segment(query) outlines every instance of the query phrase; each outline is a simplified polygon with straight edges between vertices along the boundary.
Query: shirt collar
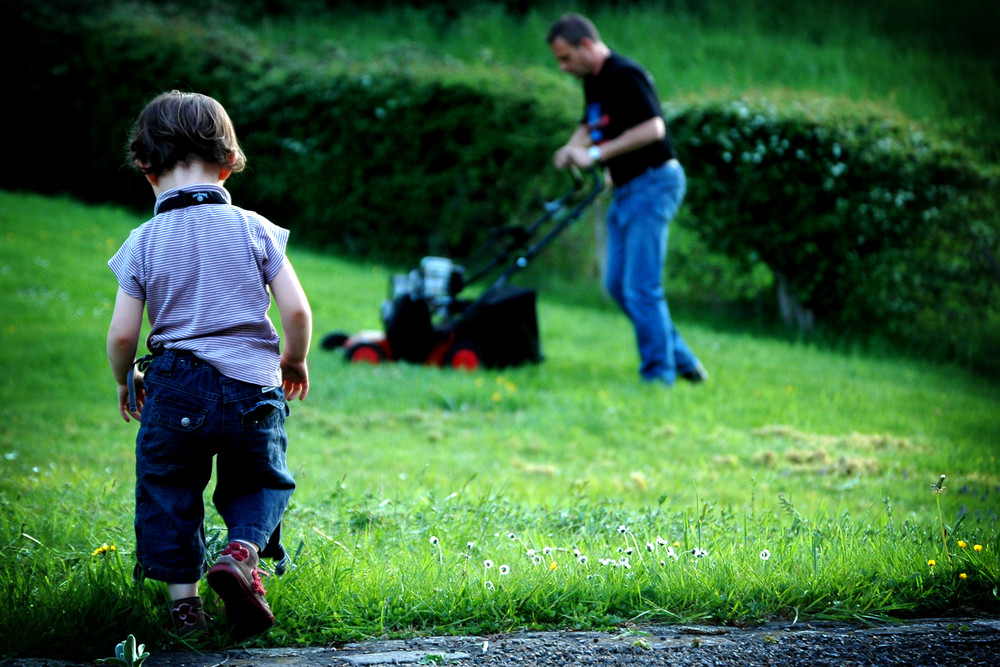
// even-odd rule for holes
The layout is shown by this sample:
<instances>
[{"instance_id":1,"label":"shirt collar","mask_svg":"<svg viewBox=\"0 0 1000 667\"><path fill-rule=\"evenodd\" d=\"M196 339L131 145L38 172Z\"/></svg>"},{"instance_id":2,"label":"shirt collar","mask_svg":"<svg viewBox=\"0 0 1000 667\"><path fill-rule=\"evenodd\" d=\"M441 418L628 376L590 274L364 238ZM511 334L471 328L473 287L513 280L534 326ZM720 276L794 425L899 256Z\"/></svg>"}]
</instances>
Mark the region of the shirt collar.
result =
<instances>
[{"instance_id":1,"label":"shirt collar","mask_svg":"<svg viewBox=\"0 0 1000 667\"><path fill-rule=\"evenodd\" d=\"M154 205L154 216L158 213L161 206L164 202L174 197L183 192L191 194L197 201L197 193L204 192L221 194L227 204L232 204L231 194L224 187L214 184L205 183L207 184L195 184L180 186L163 192L158 196Z\"/></svg>"}]
</instances>

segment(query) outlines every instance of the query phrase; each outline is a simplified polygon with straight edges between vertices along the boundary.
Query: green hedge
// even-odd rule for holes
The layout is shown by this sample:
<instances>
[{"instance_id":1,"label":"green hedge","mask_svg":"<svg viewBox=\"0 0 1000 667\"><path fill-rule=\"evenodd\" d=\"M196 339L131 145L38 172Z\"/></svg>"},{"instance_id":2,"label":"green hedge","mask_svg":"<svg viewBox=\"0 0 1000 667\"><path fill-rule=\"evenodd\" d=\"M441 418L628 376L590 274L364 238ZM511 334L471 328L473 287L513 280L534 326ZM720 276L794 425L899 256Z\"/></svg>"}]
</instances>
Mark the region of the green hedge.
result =
<instances>
[{"instance_id":1,"label":"green hedge","mask_svg":"<svg viewBox=\"0 0 1000 667\"><path fill-rule=\"evenodd\" d=\"M328 72L283 71L247 88L247 99L237 104L246 150L254 159L254 190L262 205L278 203L295 221L297 233L314 244L361 255L407 261L428 253L463 254L490 228L506 224L554 175L548 165L555 137L567 134L567 120L542 104L539 79L530 75L500 70L478 71L452 63L427 63L418 52L391 62L369 63L363 68L333 68Z\"/></svg>"},{"instance_id":2,"label":"green hedge","mask_svg":"<svg viewBox=\"0 0 1000 667\"><path fill-rule=\"evenodd\" d=\"M963 149L935 142L880 110L821 100L806 105L788 100L779 105L743 99L668 109L669 124L691 173L689 200L694 227L707 246L750 268L761 262L786 281L791 293L822 322L839 329L917 339L933 331L955 345L985 322L998 322L997 277L989 258L1000 256L1000 228L997 204L998 173L978 166Z\"/></svg>"},{"instance_id":3,"label":"green hedge","mask_svg":"<svg viewBox=\"0 0 1000 667\"><path fill-rule=\"evenodd\" d=\"M176 87L210 93L229 105L234 90L261 77L268 65L259 58L252 42L223 22L187 20L141 4L82 3L71 0L15 0L6 28L22 40L3 40L0 46L6 62L18 64L9 69L18 102L9 106L13 131L8 137L20 168L4 173L4 187L28 188L42 192L66 192L87 201L119 203L151 212L152 196L148 184L124 162L128 128L146 102L159 93Z\"/></svg>"},{"instance_id":4,"label":"green hedge","mask_svg":"<svg viewBox=\"0 0 1000 667\"><path fill-rule=\"evenodd\" d=\"M249 169L229 182L237 202L292 228L297 238L338 252L410 265L429 252L462 257L487 229L533 214L539 196L558 194L564 184L550 165L550 154L567 136L578 114L579 91L559 73L467 65L428 55L417 46L359 62L343 54L328 62L301 61L270 53L236 22L140 4L113 4L94 14L67 0L13 3L9 30L29 45L27 52L6 39L2 47L14 79L10 147L0 187L69 193L88 201L114 201L149 212L152 202L147 184L123 162L127 128L146 100L174 87L212 94L229 108L249 158ZM843 331L889 334L893 339L932 344L969 357L997 342L998 321L996 257L1000 256L996 174L979 167L963 150L930 140L880 110L828 102L805 105L789 99L772 104L760 100L689 103L667 109L670 126L689 175L689 193L672 244L671 285L687 285L688 297L752 296L772 273L822 323ZM554 252L582 252L577 238L563 248Z\"/></svg>"},{"instance_id":5,"label":"green hedge","mask_svg":"<svg viewBox=\"0 0 1000 667\"><path fill-rule=\"evenodd\" d=\"M571 128L552 86L557 74L471 67L427 55L418 48L385 54L378 61L311 63L266 56L251 34L226 21L200 21L142 5L119 4L101 15L55 11L51 5L22 4L13 30L31 35L39 50L15 72L25 102L15 110L15 124L27 130L15 137L14 154L25 160L25 169L5 175L3 186L67 192L91 201L115 201L148 211L152 198L145 182L122 163L128 126L151 96L171 88L195 90L217 97L229 110L248 157L249 169L229 181L237 202L294 229L296 237L321 247L393 261L409 261L425 253L461 252L476 244L486 229L506 224L558 178L548 164L553 147ZM76 164L71 172L52 179L55 151L60 159Z\"/></svg>"}]
</instances>

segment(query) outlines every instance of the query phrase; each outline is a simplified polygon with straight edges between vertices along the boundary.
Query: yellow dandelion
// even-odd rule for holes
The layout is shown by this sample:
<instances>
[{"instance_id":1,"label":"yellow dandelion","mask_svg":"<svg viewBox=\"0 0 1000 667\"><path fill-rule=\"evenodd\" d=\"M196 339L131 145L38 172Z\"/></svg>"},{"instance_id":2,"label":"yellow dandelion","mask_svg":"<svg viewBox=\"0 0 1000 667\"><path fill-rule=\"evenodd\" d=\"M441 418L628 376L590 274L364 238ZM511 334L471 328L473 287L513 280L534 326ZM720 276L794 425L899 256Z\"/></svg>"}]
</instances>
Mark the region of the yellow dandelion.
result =
<instances>
[{"instance_id":1,"label":"yellow dandelion","mask_svg":"<svg viewBox=\"0 0 1000 667\"><path fill-rule=\"evenodd\" d=\"M964 580L968 579L967 578L967 574L963 572L959 574L959 579Z\"/></svg>"},{"instance_id":2,"label":"yellow dandelion","mask_svg":"<svg viewBox=\"0 0 1000 667\"><path fill-rule=\"evenodd\" d=\"M934 559L930 559L927 563L929 567L933 567L936 565L936 561Z\"/></svg>"},{"instance_id":3,"label":"yellow dandelion","mask_svg":"<svg viewBox=\"0 0 1000 667\"><path fill-rule=\"evenodd\" d=\"M92 556L94 557L99 556L106 555L110 552L116 551L116 548L114 544L109 545L110 544L105 543L93 551Z\"/></svg>"},{"instance_id":4,"label":"yellow dandelion","mask_svg":"<svg viewBox=\"0 0 1000 667\"><path fill-rule=\"evenodd\" d=\"M553 571L557 570L558 566L556 562L552 561L550 564L549 569Z\"/></svg>"},{"instance_id":5,"label":"yellow dandelion","mask_svg":"<svg viewBox=\"0 0 1000 667\"><path fill-rule=\"evenodd\" d=\"M978 552L982 552L984 550L983 549L982 545L978 544L977 544L973 546L974 551Z\"/></svg>"},{"instance_id":6,"label":"yellow dandelion","mask_svg":"<svg viewBox=\"0 0 1000 667\"><path fill-rule=\"evenodd\" d=\"M965 541L961 540L960 539L957 543L960 548L965 548L967 547L967 543Z\"/></svg>"},{"instance_id":7,"label":"yellow dandelion","mask_svg":"<svg viewBox=\"0 0 1000 667\"><path fill-rule=\"evenodd\" d=\"M492 395L492 400L495 402L500 402L502 399L502 395L498 392L494 392Z\"/></svg>"}]
</instances>

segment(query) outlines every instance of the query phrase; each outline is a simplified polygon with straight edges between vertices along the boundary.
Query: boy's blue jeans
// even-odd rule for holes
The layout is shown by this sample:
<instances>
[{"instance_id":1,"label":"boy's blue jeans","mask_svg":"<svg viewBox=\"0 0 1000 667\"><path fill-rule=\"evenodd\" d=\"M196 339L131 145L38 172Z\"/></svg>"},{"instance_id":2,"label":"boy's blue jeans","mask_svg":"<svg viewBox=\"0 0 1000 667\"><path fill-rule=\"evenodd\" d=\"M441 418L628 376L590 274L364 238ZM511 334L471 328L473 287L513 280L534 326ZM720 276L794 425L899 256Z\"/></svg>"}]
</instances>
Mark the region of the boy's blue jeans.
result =
<instances>
[{"instance_id":1,"label":"boy's blue jeans","mask_svg":"<svg viewBox=\"0 0 1000 667\"><path fill-rule=\"evenodd\" d=\"M137 557L147 577L171 583L191 583L199 581L209 567L206 552L203 493L210 482L214 457L218 468L213 502L228 528L228 540L246 540L264 547L278 528L295 485L286 463L287 438L283 427L288 411L282 388L262 388L225 377L212 366L189 353L168 350L154 358L143 379L146 396L136 447L136 515Z\"/></svg>"},{"instance_id":2,"label":"boy's blue jeans","mask_svg":"<svg viewBox=\"0 0 1000 667\"><path fill-rule=\"evenodd\" d=\"M685 194L686 182L683 168L673 159L659 167L653 168L623 185L615 187L612 201L607 214L607 249L606 286L609 293L630 319L634 327L640 358L640 374L643 379L673 384L679 374L694 370L697 359L672 323L663 288L663 273L666 257L669 222L677 212Z\"/></svg>"}]
</instances>

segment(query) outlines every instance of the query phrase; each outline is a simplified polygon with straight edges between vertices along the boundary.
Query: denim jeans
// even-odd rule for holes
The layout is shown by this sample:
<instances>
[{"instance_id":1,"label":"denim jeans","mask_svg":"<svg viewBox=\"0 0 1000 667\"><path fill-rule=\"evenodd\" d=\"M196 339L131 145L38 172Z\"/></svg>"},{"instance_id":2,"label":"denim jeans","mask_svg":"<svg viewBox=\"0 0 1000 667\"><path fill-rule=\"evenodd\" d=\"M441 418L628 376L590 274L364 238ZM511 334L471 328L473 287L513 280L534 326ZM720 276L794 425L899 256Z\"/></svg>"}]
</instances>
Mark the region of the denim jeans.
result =
<instances>
[{"instance_id":1,"label":"denim jeans","mask_svg":"<svg viewBox=\"0 0 1000 667\"><path fill-rule=\"evenodd\" d=\"M683 169L675 160L661 166L650 169L624 185L615 187L607 218L607 248L606 287L609 293L630 319L634 327L640 358L640 376L646 380L663 382L672 386L679 374L694 370L697 359L672 323L663 288L663 274L666 256L669 222L677 212L685 193L686 181Z\"/></svg>"},{"instance_id":2,"label":"denim jeans","mask_svg":"<svg viewBox=\"0 0 1000 667\"><path fill-rule=\"evenodd\" d=\"M265 388L224 377L212 366L187 352L168 351L154 358L144 377L146 398L136 444L136 529L138 561L147 577L171 583L191 583L200 580L209 566L206 554L203 493L211 480L213 457L218 470L213 502L228 528L228 540L247 540L263 547L275 535L295 485L286 463L287 438L283 427L288 410L281 387Z\"/></svg>"}]
</instances>

